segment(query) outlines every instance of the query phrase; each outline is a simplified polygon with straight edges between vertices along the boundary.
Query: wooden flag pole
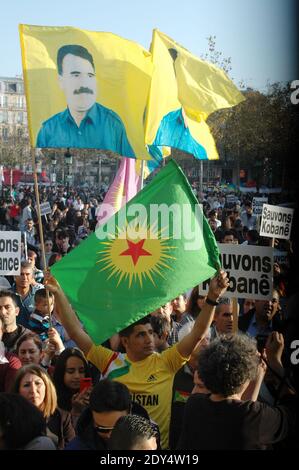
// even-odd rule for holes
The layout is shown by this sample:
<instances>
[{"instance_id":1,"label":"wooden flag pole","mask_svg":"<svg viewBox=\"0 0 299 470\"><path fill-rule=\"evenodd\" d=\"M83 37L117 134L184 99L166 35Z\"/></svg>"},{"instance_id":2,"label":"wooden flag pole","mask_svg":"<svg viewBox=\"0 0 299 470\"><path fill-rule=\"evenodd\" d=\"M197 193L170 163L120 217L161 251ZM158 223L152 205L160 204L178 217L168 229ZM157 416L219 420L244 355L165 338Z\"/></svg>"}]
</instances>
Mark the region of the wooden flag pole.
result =
<instances>
[{"instance_id":1,"label":"wooden flag pole","mask_svg":"<svg viewBox=\"0 0 299 470\"><path fill-rule=\"evenodd\" d=\"M35 147L31 149L32 164L34 180L35 195L36 201L37 215L38 217L39 233L41 250L43 267L44 267L44 276L46 272L46 262L43 230L40 207L40 199L39 194L37 174L35 152L36 152ZM52 328L52 320L50 308L50 304L49 293L46 289L46 296L48 308L49 318L49 324Z\"/></svg>"},{"instance_id":2,"label":"wooden flag pole","mask_svg":"<svg viewBox=\"0 0 299 470\"><path fill-rule=\"evenodd\" d=\"M239 309L239 305L236 297L231 299L232 303L233 323L233 333L236 334L238 333L238 327Z\"/></svg>"},{"instance_id":3,"label":"wooden flag pole","mask_svg":"<svg viewBox=\"0 0 299 470\"><path fill-rule=\"evenodd\" d=\"M141 163L141 174L140 178L139 191L143 189L144 181L144 160L142 160Z\"/></svg>"}]
</instances>

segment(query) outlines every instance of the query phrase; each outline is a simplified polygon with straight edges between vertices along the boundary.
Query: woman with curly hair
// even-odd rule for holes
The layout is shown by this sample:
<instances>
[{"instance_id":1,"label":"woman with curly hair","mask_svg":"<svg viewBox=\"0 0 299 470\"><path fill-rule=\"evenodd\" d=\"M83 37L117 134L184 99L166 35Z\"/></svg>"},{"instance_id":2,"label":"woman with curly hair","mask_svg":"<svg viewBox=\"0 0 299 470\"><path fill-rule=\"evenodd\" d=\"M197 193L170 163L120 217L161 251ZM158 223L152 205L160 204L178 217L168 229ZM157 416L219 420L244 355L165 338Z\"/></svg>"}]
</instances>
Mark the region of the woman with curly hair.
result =
<instances>
[{"instance_id":1,"label":"woman with curly hair","mask_svg":"<svg viewBox=\"0 0 299 470\"><path fill-rule=\"evenodd\" d=\"M39 409L42 413L47 423L47 434L53 441L57 448L62 449L75 435L71 420L70 413L57 408L57 397L55 387L46 371L40 366L36 364L29 364L21 368L17 373L13 387L11 392L19 394L25 398Z\"/></svg>"},{"instance_id":2,"label":"woman with curly hair","mask_svg":"<svg viewBox=\"0 0 299 470\"><path fill-rule=\"evenodd\" d=\"M281 388L279 407L272 407L257 400L258 392L266 370L257 352L255 340L245 335L235 335L231 337L221 336L213 341L199 352L198 372L204 384L210 393L206 395L198 394L191 395L186 404L182 430L179 446L180 449L207 450L237 449L244 450L269 448L269 445L285 439L293 425L295 401L291 390L286 386ZM268 363L275 364L280 340L277 332L276 336L272 334L269 338L266 348ZM244 396L248 389L253 386L252 393L247 395L247 400Z\"/></svg>"}]
</instances>

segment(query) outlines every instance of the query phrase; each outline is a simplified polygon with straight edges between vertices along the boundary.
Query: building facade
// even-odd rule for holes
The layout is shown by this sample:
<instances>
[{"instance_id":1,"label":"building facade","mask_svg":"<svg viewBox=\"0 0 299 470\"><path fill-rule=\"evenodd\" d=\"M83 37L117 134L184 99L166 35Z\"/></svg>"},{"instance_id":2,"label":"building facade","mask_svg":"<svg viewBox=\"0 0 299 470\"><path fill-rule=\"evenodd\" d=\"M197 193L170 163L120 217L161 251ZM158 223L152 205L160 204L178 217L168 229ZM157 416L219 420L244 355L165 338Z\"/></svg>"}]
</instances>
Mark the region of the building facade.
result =
<instances>
[{"instance_id":1,"label":"building facade","mask_svg":"<svg viewBox=\"0 0 299 470\"><path fill-rule=\"evenodd\" d=\"M24 86L22 77L0 77L0 153L1 159L7 166L14 167L20 167L24 166L30 152L28 136L27 114L26 107L26 100L24 90Z\"/></svg>"},{"instance_id":2,"label":"building facade","mask_svg":"<svg viewBox=\"0 0 299 470\"><path fill-rule=\"evenodd\" d=\"M16 136L20 137L28 135L26 103L23 80L21 77L16 77L12 78L8 77L0 77L0 137L3 142L7 142L12 137Z\"/></svg>"}]
</instances>

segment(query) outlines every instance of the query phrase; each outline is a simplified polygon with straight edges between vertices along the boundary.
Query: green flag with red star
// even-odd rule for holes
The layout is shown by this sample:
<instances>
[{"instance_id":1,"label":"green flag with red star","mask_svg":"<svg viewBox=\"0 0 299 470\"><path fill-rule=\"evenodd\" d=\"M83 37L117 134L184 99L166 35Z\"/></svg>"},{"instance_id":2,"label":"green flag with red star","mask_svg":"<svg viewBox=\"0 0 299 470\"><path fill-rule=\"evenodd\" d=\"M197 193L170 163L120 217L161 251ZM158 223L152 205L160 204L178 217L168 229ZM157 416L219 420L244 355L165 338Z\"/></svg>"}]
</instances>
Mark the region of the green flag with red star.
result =
<instances>
[{"instance_id":1,"label":"green flag with red star","mask_svg":"<svg viewBox=\"0 0 299 470\"><path fill-rule=\"evenodd\" d=\"M59 282L86 330L95 343L100 343L177 296L214 275L219 265L219 255L217 243L199 204L184 174L172 159L154 178L154 179L125 206L77 247L51 268L51 272ZM103 214L108 208L102 205Z\"/></svg>"}]
</instances>

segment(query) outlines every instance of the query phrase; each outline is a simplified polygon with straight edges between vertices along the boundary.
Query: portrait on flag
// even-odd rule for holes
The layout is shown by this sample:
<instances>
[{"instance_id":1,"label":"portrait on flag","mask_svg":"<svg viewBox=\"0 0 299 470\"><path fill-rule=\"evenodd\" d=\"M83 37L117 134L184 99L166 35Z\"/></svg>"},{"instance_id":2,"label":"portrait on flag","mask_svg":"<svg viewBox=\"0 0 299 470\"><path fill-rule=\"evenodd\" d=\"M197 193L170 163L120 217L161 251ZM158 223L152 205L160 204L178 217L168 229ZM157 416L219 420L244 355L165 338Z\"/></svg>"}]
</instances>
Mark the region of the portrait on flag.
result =
<instances>
[{"instance_id":1,"label":"portrait on flag","mask_svg":"<svg viewBox=\"0 0 299 470\"><path fill-rule=\"evenodd\" d=\"M129 157L134 157L134 153L128 141L125 128L119 116L111 110L96 102L96 74L93 57L85 47L71 44L60 47L57 53L57 66L60 86L65 94L67 104L67 108L44 122L38 134L36 146L40 148L65 147L94 148L109 149L121 155L125 155Z\"/></svg>"},{"instance_id":2,"label":"portrait on flag","mask_svg":"<svg viewBox=\"0 0 299 470\"><path fill-rule=\"evenodd\" d=\"M233 106L245 99L238 89L222 70L211 64L196 57L169 37L158 30L154 30L151 50L154 67L153 75L148 103L146 125L146 142L151 149L161 146L171 146L192 154L195 158L212 160L219 158L214 139L206 122L207 117L216 110Z\"/></svg>"},{"instance_id":3,"label":"portrait on flag","mask_svg":"<svg viewBox=\"0 0 299 470\"><path fill-rule=\"evenodd\" d=\"M149 159L144 143L143 117L151 79L152 69L150 53L137 44L119 37L111 33L92 32L69 27L45 27L20 25L20 32L25 88L28 110L28 120L31 146L41 148L87 148L108 150L127 157Z\"/></svg>"}]
</instances>

